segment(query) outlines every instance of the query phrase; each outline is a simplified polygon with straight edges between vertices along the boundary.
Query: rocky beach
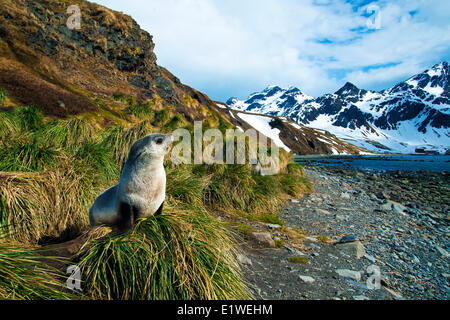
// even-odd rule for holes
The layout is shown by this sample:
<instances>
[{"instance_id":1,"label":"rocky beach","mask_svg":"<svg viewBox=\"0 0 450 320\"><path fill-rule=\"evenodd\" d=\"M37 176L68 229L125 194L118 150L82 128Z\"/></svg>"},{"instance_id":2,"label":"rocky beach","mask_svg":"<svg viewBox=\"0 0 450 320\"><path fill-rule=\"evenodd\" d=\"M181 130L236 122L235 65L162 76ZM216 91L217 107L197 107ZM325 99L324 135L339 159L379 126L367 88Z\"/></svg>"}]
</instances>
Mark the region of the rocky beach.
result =
<instances>
[{"instance_id":1,"label":"rocky beach","mask_svg":"<svg viewBox=\"0 0 450 320\"><path fill-rule=\"evenodd\" d=\"M377 300L450 299L449 265L450 251L450 234L449 215L450 193L449 174L436 172L408 172L404 171L372 172L334 167L306 167L305 174L314 184L315 192L300 199L291 199L289 207L284 208L279 215L284 225L252 223L253 231L245 238L241 260L249 282L254 289L255 297L261 299ZM292 237L292 230L303 233L300 241Z\"/></svg>"}]
</instances>

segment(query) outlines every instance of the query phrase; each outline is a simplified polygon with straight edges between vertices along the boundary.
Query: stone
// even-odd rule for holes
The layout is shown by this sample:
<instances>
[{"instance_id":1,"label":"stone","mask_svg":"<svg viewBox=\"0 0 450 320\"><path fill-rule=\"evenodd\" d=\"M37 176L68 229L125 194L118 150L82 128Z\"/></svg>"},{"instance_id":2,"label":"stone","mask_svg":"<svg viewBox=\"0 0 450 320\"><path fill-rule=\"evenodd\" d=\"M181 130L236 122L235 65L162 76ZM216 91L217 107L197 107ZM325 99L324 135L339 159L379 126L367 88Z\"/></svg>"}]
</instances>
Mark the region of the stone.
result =
<instances>
[{"instance_id":1,"label":"stone","mask_svg":"<svg viewBox=\"0 0 450 320\"><path fill-rule=\"evenodd\" d=\"M436 247L436 248L440 254L446 258L450 257L450 253L441 247L437 246Z\"/></svg>"},{"instance_id":2,"label":"stone","mask_svg":"<svg viewBox=\"0 0 450 320\"><path fill-rule=\"evenodd\" d=\"M294 248L289 247L285 247L287 250L297 256L304 256L306 255L302 252Z\"/></svg>"},{"instance_id":3,"label":"stone","mask_svg":"<svg viewBox=\"0 0 450 320\"><path fill-rule=\"evenodd\" d=\"M385 211L393 211L401 214L406 215L404 212L408 209L406 207L396 202L389 200L387 200L384 204L380 206L381 209Z\"/></svg>"},{"instance_id":4,"label":"stone","mask_svg":"<svg viewBox=\"0 0 450 320\"><path fill-rule=\"evenodd\" d=\"M329 211L321 209L315 209L315 212L318 214L325 215L329 215L330 213Z\"/></svg>"},{"instance_id":5,"label":"stone","mask_svg":"<svg viewBox=\"0 0 450 320\"><path fill-rule=\"evenodd\" d=\"M334 271L340 276L346 278L352 279L356 281L360 281L361 279L361 273L358 271L354 271L346 269L338 269Z\"/></svg>"},{"instance_id":6,"label":"stone","mask_svg":"<svg viewBox=\"0 0 450 320\"><path fill-rule=\"evenodd\" d=\"M238 254L237 257L240 263L243 264L248 265L252 265L252 263L251 259L241 254Z\"/></svg>"},{"instance_id":7,"label":"stone","mask_svg":"<svg viewBox=\"0 0 450 320\"><path fill-rule=\"evenodd\" d=\"M353 300L358 300L360 301L365 300L369 300L369 298L363 295L359 295L352 297L355 299Z\"/></svg>"},{"instance_id":8,"label":"stone","mask_svg":"<svg viewBox=\"0 0 450 320\"><path fill-rule=\"evenodd\" d=\"M339 250L346 252L346 253L356 257L358 260L367 254L363 245L360 241L353 241L355 242L341 243L337 243L335 247Z\"/></svg>"},{"instance_id":9,"label":"stone","mask_svg":"<svg viewBox=\"0 0 450 320\"><path fill-rule=\"evenodd\" d=\"M309 276L299 275L299 277L303 282L307 283L311 283L315 282L315 279L313 277Z\"/></svg>"},{"instance_id":10,"label":"stone","mask_svg":"<svg viewBox=\"0 0 450 320\"><path fill-rule=\"evenodd\" d=\"M393 297L397 299L401 299L403 298L401 294L394 291L393 290L386 287L384 287L385 290L390 293Z\"/></svg>"},{"instance_id":11,"label":"stone","mask_svg":"<svg viewBox=\"0 0 450 320\"><path fill-rule=\"evenodd\" d=\"M377 192L375 195L378 199L383 200L387 199L387 198L384 192Z\"/></svg>"},{"instance_id":12,"label":"stone","mask_svg":"<svg viewBox=\"0 0 450 320\"><path fill-rule=\"evenodd\" d=\"M280 225L276 224L269 224L266 226L270 229L280 229L281 227Z\"/></svg>"},{"instance_id":13,"label":"stone","mask_svg":"<svg viewBox=\"0 0 450 320\"><path fill-rule=\"evenodd\" d=\"M296 199L291 199L291 203L296 203L296 204L300 203L300 200Z\"/></svg>"},{"instance_id":14,"label":"stone","mask_svg":"<svg viewBox=\"0 0 450 320\"><path fill-rule=\"evenodd\" d=\"M365 258L373 263L377 262L376 261L375 257L371 256L372 255L365 254L364 257Z\"/></svg>"},{"instance_id":15,"label":"stone","mask_svg":"<svg viewBox=\"0 0 450 320\"><path fill-rule=\"evenodd\" d=\"M338 242L339 243L345 243L357 241L357 237L355 235L349 234L351 235L347 235L341 238Z\"/></svg>"},{"instance_id":16,"label":"stone","mask_svg":"<svg viewBox=\"0 0 450 320\"><path fill-rule=\"evenodd\" d=\"M255 241L256 240L260 243L266 245L267 245L270 247L275 247L275 243L271 236L271 234L267 232L254 232L250 234L254 237Z\"/></svg>"},{"instance_id":17,"label":"stone","mask_svg":"<svg viewBox=\"0 0 450 320\"><path fill-rule=\"evenodd\" d=\"M345 192L346 193L341 193L341 198L347 200L348 200L352 197L349 196L351 195L349 194Z\"/></svg>"},{"instance_id":18,"label":"stone","mask_svg":"<svg viewBox=\"0 0 450 320\"><path fill-rule=\"evenodd\" d=\"M349 279L345 280L352 285L361 289L367 290L371 290L367 287L367 285L351 280L347 280Z\"/></svg>"}]
</instances>

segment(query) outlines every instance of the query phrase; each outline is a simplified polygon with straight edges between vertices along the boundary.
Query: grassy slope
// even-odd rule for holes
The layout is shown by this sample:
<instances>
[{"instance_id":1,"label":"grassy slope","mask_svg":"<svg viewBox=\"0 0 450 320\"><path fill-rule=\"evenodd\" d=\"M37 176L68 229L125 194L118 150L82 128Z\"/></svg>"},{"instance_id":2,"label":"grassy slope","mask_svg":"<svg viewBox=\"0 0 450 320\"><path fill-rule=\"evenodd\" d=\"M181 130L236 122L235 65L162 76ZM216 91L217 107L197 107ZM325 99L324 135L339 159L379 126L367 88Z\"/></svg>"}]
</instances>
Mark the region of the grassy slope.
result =
<instances>
[{"instance_id":1,"label":"grassy slope","mask_svg":"<svg viewBox=\"0 0 450 320\"><path fill-rule=\"evenodd\" d=\"M190 165L176 166L167 161L167 205L163 216L141 221L133 232L126 236L112 239L107 236L101 240L90 243L76 256L82 269L85 288L84 294L89 298L112 299L232 299L249 298L249 293L242 279L236 258L237 248L232 232L214 217L217 212L226 212L236 217L267 222L279 221L276 212L287 197L299 197L312 190L312 186L304 177L301 167L290 162L290 156L281 152L283 169L279 175L266 177L253 175L250 165ZM8 245L13 241L34 246L51 241L64 242L75 238L88 228L87 212L97 195L118 181L121 168L133 142L151 132L169 132L179 127L192 128L188 121L168 108L163 108L157 99L138 106L134 100L116 95L116 107L112 108L102 101L105 112L121 120L119 125L105 129L101 126L103 116L95 114L83 114L75 118L57 120L44 118L38 107L21 107L12 112L0 112L0 224L8 238L0 241L0 245ZM3 276L1 269L9 267L0 256L0 298L11 297L10 289L3 283L11 283L7 273ZM205 109L207 126L225 130L230 126ZM38 295L15 294L15 298L43 298Z\"/></svg>"}]
</instances>

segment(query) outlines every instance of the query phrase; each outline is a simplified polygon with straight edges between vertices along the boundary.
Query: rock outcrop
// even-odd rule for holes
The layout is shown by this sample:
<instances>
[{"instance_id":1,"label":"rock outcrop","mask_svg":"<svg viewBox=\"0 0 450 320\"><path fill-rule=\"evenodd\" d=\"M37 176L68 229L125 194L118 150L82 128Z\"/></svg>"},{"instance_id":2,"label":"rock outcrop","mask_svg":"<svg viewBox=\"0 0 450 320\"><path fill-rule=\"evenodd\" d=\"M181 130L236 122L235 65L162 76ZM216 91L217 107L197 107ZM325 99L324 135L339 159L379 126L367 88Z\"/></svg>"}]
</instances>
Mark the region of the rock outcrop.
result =
<instances>
[{"instance_id":1,"label":"rock outcrop","mask_svg":"<svg viewBox=\"0 0 450 320\"><path fill-rule=\"evenodd\" d=\"M214 103L205 95L183 84L165 68L158 66L152 36L141 28L130 16L84 0L70 1L36 0L2 0L0 11L0 86L6 89L10 97L19 104L38 104L48 116L62 116L96 110L95 98L118 94L135 97L139 102L157 97L165 105L171 105L189 120L202 119L205 115L205 110L201 108L192 108L192 104L201 105L211 112L219 113ZM76 5L80 8L81 18L81 29L72 29L67 26L67 22L74 12L67 11L70 5Z\"/></svg>"}]
</instances>

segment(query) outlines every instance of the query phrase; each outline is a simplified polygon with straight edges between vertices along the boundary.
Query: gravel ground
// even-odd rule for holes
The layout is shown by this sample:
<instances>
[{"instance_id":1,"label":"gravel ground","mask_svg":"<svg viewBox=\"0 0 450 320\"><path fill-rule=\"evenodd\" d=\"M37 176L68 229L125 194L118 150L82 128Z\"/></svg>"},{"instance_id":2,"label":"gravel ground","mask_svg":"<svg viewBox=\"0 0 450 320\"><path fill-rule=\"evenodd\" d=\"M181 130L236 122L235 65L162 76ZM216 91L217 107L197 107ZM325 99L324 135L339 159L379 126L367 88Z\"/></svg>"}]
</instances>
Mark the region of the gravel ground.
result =
<instances>
[{"instance_id":1,"label":"gravel ground","mask_svg":"<svg viewBox=\"0 0 450 320\"><path fill-rule=\"evenodd\" d=\"M289 207L280 212L280 218L286 222L284 228L275 225L259 226L260 232L268 232L273 239L283 241L284 248L268 248L270 241L266 243L252 239L243 244L244 253L241 257L247 279L254 289L255 297L261 299L377 300L394 299L450 299L449 266L450 251L449 202L449 183L448 174L430 173L368 173L354 170L311 167L305 170L307 176L314 183L315 193L298 200L292 199ZM294 227L299 228L307 234L300 246L282 231ZM299 264L288 260L292 256L302 257ZM343 243L335 244L345 236Z\"/></svg>"}]
</instances>

